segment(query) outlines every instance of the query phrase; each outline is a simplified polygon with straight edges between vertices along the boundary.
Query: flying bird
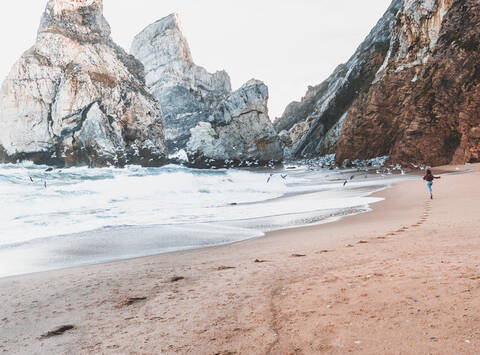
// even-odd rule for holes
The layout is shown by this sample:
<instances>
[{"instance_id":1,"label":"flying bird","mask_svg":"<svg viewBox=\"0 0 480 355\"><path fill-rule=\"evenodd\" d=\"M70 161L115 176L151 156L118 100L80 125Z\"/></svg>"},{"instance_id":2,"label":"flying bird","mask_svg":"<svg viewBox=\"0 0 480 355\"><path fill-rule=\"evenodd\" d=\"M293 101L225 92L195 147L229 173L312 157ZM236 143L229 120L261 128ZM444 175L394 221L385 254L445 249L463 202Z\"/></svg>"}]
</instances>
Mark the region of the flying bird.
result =
<instances>
[{"instance_id":1,"label":"flying bird","mask_svg":"<svg viewBox=\"0 0 480 355\"><path fill-rule=\"evenodd\" d=\"M346 179L343 184L344 187L346 185L348 181Z\"/></svg>"},{"instance_id":2,"label":"flying bird","mask_svg":"<svg viewBox=\"0 0 480 355\"><path fill-rule=\"evenodd\" d=\"M33 183L35 181L32 179L33 178L29 176L30 181Z\"/></svg>"},{"instance_id":3,"label":"flying bird","mask_svg":"<svg viewBox=\"0 0 480 355\"><path fill-rule=\"evenodd\" d=\"M283 174L282 176L281 174L282 179L286 180L286 179L288 175L287 174Z\"/></svg>"},{"instance_id":4,"label":"flying bird","mask_svg":"<svg viewBox=\"0 0 480 355\"><path fill-rule=\"evenodd\" d=\"M352 175L350 178L350 180L353 180L355 177L355 175Z\"/></svg>"},{"instance_id":5,"label":"flying bird","mask_svg":"<svg viewBox=\"0 0 480 355\"><path fill-rule=\"evenodd\" d=\"M271 173L267 180L267 183L269 183L274 174L272 173Z\"/></svg>"}]
</instances>

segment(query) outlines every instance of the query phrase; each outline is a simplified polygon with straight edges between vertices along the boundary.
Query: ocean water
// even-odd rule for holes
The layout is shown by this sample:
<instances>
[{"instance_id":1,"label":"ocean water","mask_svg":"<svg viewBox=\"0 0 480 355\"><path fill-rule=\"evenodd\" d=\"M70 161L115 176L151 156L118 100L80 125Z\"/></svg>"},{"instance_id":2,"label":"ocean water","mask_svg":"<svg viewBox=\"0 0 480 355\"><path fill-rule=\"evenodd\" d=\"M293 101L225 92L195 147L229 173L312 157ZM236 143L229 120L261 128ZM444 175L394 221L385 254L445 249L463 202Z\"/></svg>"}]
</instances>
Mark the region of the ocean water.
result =
<instances>
[{"instance_id":1,"label":"ocean water","mask_svg":"<svg viewBox=\"0 0 480 355\"><path fill-rule=\"evenodd\" d=\"M266 231L313 223L322 223L346 215L367 211L370 205L380 200L367 196L402 177L369 175L362 172L333 170L294 165L274 170L218 169L200 170L171 165L160 168L145 168L133 165L122 169L114 168L90 169L85 167L48 170L46 166L24 163L0 165L0 277L18 274L121 259L186 249L229 243L260 236Z\"/></svg>"}]
</instances>

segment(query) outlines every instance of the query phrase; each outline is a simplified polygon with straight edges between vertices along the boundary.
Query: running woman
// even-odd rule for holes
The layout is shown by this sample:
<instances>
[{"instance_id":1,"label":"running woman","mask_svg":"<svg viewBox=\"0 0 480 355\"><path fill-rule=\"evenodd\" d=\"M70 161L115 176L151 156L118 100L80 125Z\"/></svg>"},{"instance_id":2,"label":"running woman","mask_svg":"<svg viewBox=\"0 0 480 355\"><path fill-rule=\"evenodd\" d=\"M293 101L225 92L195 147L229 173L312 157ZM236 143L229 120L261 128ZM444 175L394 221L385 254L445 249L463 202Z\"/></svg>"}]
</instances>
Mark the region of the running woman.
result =
<instances>
[{"instance_id":1,"label":"running woman","mask_svg":"<svg viewBox=\"0 0 480 355\"><path fill-rule=\"evenodd\" d=\"M436 179L440 179L440 177L437 177L433 175L430 169L428 169L425 176L422 179L426 181L428 191L430 194L431 199L433 199L433 194L432 190L433 180Z\"/></svg>"}]
</instances>

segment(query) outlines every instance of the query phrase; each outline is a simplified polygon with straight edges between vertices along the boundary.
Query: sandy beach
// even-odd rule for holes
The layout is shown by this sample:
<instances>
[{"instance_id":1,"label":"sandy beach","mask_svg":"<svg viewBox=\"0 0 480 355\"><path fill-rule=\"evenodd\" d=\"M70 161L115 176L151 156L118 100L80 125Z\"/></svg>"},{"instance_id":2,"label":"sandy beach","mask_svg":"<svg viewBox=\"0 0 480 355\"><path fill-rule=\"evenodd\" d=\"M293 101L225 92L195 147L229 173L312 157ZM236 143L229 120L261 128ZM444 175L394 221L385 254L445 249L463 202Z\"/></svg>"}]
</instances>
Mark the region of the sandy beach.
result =
<instances>
[{"instance_id":1,"label":"sandy beach","mask_svg":"<svg viewBox=\"0 0 480 355\"><path fill-rule=\"evenodd\" d=\"M322 225L273 232L262 238L219 247L167 254L106 264L0 279L0 352L16 354L317 354L475 354L480 352L480 216L479 163L461 169L472 169L471 173L444 176L434 184L434 201L428 198L425 186L421 179L401 183L374 195L386 200L372 206L373 211ZM49 333L62 326L69 326L65 332Z\"/></svg>"}]
</instances>

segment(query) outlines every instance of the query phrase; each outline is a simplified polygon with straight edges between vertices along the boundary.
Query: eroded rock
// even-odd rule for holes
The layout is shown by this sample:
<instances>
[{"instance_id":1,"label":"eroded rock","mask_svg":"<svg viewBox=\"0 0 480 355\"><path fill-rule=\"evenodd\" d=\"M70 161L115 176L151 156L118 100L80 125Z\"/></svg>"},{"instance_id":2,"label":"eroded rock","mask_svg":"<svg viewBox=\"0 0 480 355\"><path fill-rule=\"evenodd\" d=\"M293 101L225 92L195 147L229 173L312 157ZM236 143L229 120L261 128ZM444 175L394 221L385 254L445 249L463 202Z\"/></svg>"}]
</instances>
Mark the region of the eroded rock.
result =
<instances>
[{"instance_id":1,"label":"eroded rock","mask_svg":"<svg viewBox=\"0 0 480 355\"><path fill-rule=\"evenodd\" d=\"M50 0L47 5L40 24L36 42L15 64L1 88L0 95L0 161L7 162L28 159L38 163L65 165L81 165L100 166L133 163L145 165L158 165L164 163L167 153L164 138L164 124L159 103L145 88L142 64L119 47L110 39L110 28L103 15L103 4L101 0L82 0L78 1Z\"/></svg>"},{"instance_id":2,"label":"eroded rock","mask_svg":"<svg viewBox=\"0 0 480 355\"><path fill-rule=\"evenodd\" d=\"M389 9L346 65L339 66L329 79L320 85L309 89L302 101L290 104L284 114L275 124L276 130L289 130L293 142L292 155L296 157L313 157L336 152L336 160L340 165L344 160L367 159L388 155L390 162L432 165L480 161L480 99L480 48L480 3L475 0L394 0ZM299 128L308 125L309 129L298 138Z\"/></svg>"},{"instance_id":3,"label":"eroded rock","mask_svg":"<svg viewBox=\"0 0 480 355\"><path fill-rule=\"evenodd\" d=\"M263 165L271 161L279 161L283 159L283 147L268 117L267 103L268 99L268 88L260 80L251 80L227 97L210 115L208 122L201 122L191 130L191 136L186 147L191 161L196 165L208 164L217 166L222 165L228 166L248 164Z\"/></svg>"},{"instance_id":4,"label":"eroded rock","mask_svg":"<svg viewBox=\"0 0 480 355\"><path fill-rule=\"evenodd\" d=\"M190 164L197 166L232 166L244 163L260 164L271 161L282 160L283 150L280 141L268 117L267 103L268 99L268 88L260 81L251 81L232 94L230 79L225 70L211 74L194 63L188 44L182 32L178 15L172 14L150 25L135 37L130 51L144 64L146 75L146 83L151 93L160 101L166 121L166 138L169 149L172 154L185 151Z\"/></svg>"},{"instance_id":5,"label":"eroded rock","mask_svg":"<svg viewBox=\"0 0 480 355\"><path fill-rule=\"evenodd\" d=\"M313 87L309 87L307 92L300 102L294 102L288 105L284 113L274 124L277 131L286 130L290 132L293 143L290 156L295 157L314 157L334 153L336 148L336 144L343 121L342 120L356 99L367 91L375 78L376 73L383 63L388 51L391 34L390 27L401 5L401 0L394 0L388 10L346 64L342 64L337 67L332 75L319 85Z\"/></svg>"},{"instance_id":6,"label":"eroded rock","mask_svg":"<svg viewBox=\"0 0 480 355\"><path fill-rule=\"evenodd\" d=\"M341 136L337 144L337 161L346 158L368 158L381 155L390 155L390 160L395 162L437 165L480 161L480 140L476 133L480 123L480 2L473 0L458 1L448 0L405 1L393 27L393 32L388 55L374 83L366 95L359 98L346 117Z\"/></svg>"}]
</instances>

